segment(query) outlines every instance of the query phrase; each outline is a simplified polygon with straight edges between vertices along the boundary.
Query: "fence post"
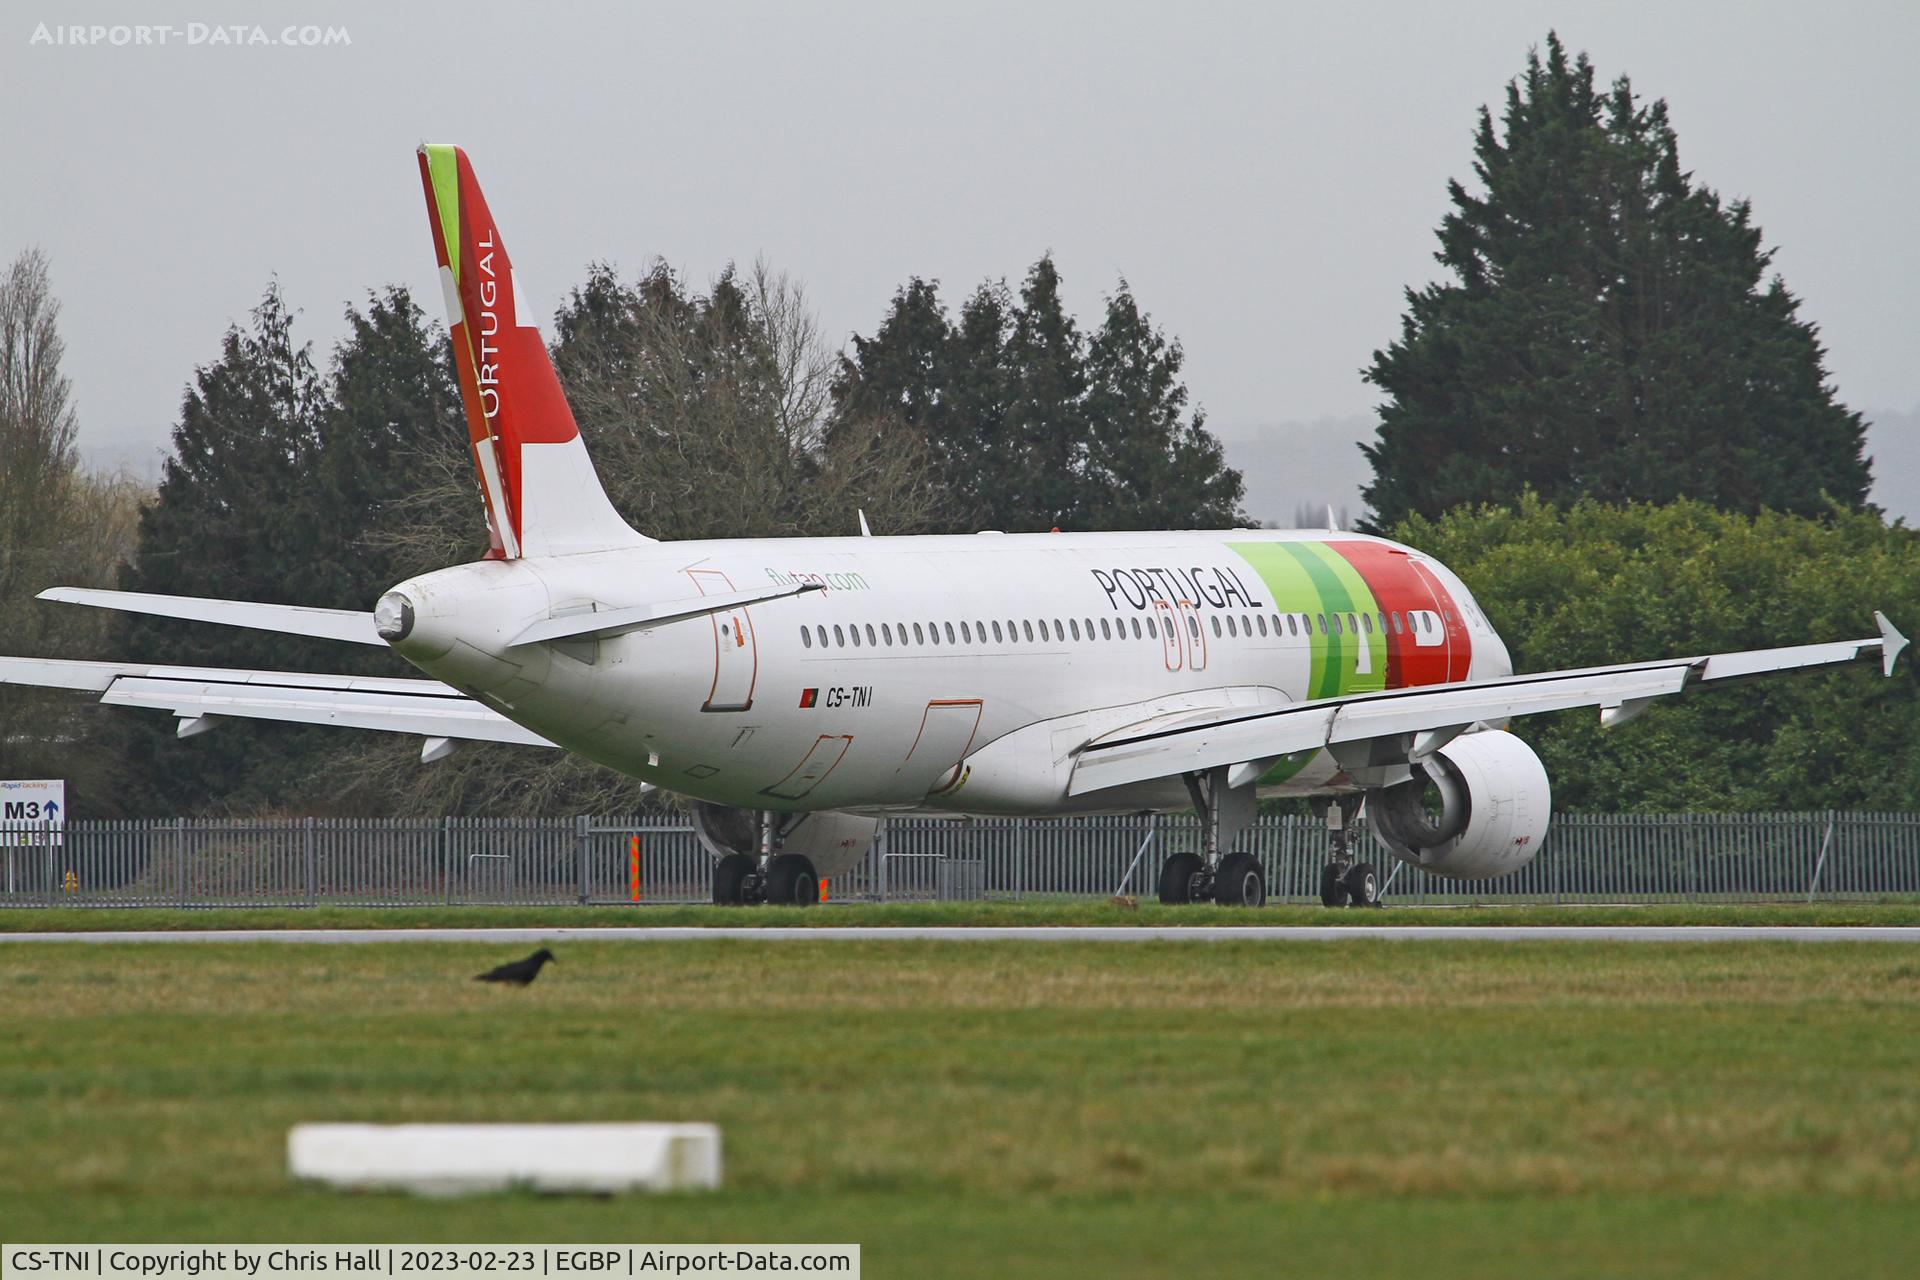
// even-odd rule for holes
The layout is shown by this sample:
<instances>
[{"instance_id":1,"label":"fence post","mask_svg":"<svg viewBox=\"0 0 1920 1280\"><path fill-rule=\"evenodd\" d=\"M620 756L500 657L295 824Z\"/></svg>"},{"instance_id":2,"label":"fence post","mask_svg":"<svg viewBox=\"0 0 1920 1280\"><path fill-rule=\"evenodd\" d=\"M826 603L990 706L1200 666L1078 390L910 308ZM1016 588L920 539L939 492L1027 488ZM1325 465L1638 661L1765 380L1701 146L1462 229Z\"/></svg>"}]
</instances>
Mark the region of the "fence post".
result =
<instances>
[{"instance_id":1,"label":"fence post","mask_svg":"<svg viewBox=\"0 0 1920 1280\"><path fill-rule=\"evenodd\" d=\"M52 906L58 901L55 886L56 861L52 837L53 833L51 823L42 824L41 832L45 851L45 891L48 906Z\"/></svg>"},{"instance_id":2,"label":"fence post","mask_svg":"<svg viewBox=\"0 0 1920 1280\"><path fill-rule=\"evenodd\" d=\"M579 905L584 906L588 904L590 898L589 885L591 846L590 819L587 815L579 815L576 819L578 857Z\"/></svg>"},{"instance_id":3,"label":"fence post","mask_svg":"<svg viewBox=\"0 0 1920 1280\"><path fill-rule=\"evenodd\" d=\"M315 853L315 818L309 815L304 821L303 850L307 895L310 907L317 905L317 883Z\"/></svg>"},{"instance_id":4,"label":"fence post","mask_svg":"<svg viewBox=\"0 0 1920 1280\"><path fill-rule=\"evenodd\" d=\"M452 906L454 894L453 861L453 842L452 835L454 820L453 815L445 815L441 824L440 839L443 862L443 882L446 905Z\"/></svg>"},{"instance_id":5,"label":"fence post","mask_svg":"<svg viewBox=\"0 0 1920 1280\"><path fill-rule=\"evenodd\" d=\"M1809 905L1813 903L1832 839L1834 835L1837 817L1837 810L1828 812L1829 821L1820 848L1816 863L1807 892L1807 901Z\"/></svg>"},{"instance_id":6,"label":"fence post","mask_svg":"<svg viewBox=\"0 0 1920 1280\"><path fill-rule=\"evenodd\" d=\"M175 822L176 882L179 905L186 906L188 901L187 857L186 852L186 819L178 817Z\"/></svg>"}]
</instances>

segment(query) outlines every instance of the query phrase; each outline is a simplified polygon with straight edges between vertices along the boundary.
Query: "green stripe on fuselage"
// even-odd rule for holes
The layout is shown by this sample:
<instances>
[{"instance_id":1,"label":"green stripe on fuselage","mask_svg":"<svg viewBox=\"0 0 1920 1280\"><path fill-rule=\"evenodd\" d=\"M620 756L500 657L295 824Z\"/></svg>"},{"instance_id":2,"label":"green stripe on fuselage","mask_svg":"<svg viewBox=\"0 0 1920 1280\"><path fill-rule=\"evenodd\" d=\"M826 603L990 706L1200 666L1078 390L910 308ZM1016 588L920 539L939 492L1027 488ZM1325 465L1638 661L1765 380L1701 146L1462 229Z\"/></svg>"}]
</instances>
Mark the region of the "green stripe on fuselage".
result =
<instances>
[{"instance_id":1,"label":"green stripe on fuselage","mask_svg":"<svg viewBox=\"0 0 1920 1280\"><path fill-rule=\"evenodd\" d=\"M1313 619L1309 635L1309 672L1305 697L1315 699L1384 688L1386 646L1385 637L1362 630L1357 637L1349 633L1344 621L1349 613L1378 613L1377 603L1365 581L1350 562L1322 542L1250 542L1228 544L1229 548L1249 563L1267 587L1275 610ZM1260 785L1274 786L1289 780L1307 766L1318 753L1316 748L1282 758L1259 781ZM1367 674L1358 673L1358 641L1368 646ZM1332 633L1332 614L1341 616L1341 634ZM1319 630L1318 619L1325 614L1330 627L1325 634Z\"/></svg>"},{"instance_id":2,"label":"green stripe on fuselage","mask_svg":"<svg viewBox=\"0 0 1920 1280\"><path fill-rule=\"evenodd\" d=\"M1317 699L1384 689L1386 650L1384 637L1366 628L1354 635L1346 625L1348 614L1377 614L1377 604L1363 577L1347 560L1323 542L1231 542L1228 548L1246 560L1269 590L1275 608L1284 613L1303 614L1313 621L1306 698ZM1360 662L1360 645L1367 646L1366 663ZM1325 633L1318 628L1323 616L1329 625ZM1336 613L1340 620L1337 634L1332 624Z\"/></svg>"}]
</instances>

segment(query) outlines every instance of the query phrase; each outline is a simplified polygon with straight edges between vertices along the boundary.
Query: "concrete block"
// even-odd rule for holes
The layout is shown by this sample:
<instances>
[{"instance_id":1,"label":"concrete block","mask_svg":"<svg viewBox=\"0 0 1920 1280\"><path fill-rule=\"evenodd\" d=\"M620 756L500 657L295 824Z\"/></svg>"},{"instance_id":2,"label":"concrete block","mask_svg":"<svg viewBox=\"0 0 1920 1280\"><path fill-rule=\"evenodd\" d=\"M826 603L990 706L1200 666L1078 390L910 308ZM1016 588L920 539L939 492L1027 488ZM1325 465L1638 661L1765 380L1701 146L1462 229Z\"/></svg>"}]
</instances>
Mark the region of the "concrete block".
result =
<instances>
[{"instance_id":1,"label":"concrete block","mask_svg":"<svg viewBox=\"0 0 1920 1280\"><path fill-rule=\"evenodd\" d=\"M609 1193L633 1190L657 1191L718 1188L721 1174L720 1134L715 1125L682 1123L582 1123L574 1124L301 1124L289 1131L288 1166L293 1177L320 1181L343 1189L404 1190L428 1196L453 1196L523 1187L546 1192Z\"/></svg>"}]
</instances>

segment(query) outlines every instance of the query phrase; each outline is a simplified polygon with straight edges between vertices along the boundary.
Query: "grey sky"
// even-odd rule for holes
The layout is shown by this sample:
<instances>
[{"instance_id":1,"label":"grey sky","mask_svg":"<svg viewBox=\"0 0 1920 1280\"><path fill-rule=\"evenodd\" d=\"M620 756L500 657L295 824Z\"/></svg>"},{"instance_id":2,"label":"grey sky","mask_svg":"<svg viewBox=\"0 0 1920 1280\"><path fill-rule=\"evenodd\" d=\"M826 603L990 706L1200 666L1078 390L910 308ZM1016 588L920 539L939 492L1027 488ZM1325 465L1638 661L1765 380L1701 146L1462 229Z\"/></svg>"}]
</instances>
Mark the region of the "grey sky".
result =
<instances>
[{"instance_id":1,"label":"grey sky","mask_svg":"<svg viewBox=\"0 0 1920 1280\"><path fill-rule=\"evenodd\" d=\"M1912 223L1920 192L1911 134L1920 113L1920 6L1908 3L1167 5L637 4L60 4L25 0L0 20L0 256L37 243L51 254L86 446L95 458L137 459L163 446L188 377L277 273L318 349L332 346L344 305L388 280L438 299L412 147L423 139L461 142L472 157L526 284L551 308L595 258L633 269L658 254L697 280L760 254L805 281L830 333L872 332L896 286L915 273L941 279L949 299L1054 251L1076 311L1090 317L1120 274L1188 352L1187 385L1255 476L1255 514L1273 520L1320 493L1346 503L1364 468L1352 446L1375 399L1357 371L1397 330L1403 286L1431 278L1433 238L1449 176L1468 177L1475 108L1493 102L1549 28L1672 107L1686 165L1723 195L1751 197L1779 269L1822 330L1834 379L1850 407L1904 417L1886 459L1910 468L1920 391L1911 296L1920 274ZM30 42L38 23L342 25L347 48L43 47Z\"/></svg>"}]
</instances>

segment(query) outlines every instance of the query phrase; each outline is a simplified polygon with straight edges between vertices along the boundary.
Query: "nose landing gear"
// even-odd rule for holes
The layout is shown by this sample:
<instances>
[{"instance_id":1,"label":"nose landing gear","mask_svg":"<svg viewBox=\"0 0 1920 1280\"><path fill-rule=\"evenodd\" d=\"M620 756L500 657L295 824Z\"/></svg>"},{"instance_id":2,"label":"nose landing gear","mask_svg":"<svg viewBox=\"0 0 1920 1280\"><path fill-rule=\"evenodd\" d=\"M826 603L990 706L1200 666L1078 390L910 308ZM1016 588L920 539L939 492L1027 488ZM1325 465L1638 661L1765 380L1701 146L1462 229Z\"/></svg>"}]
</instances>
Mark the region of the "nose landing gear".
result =
<instances>
[{"instance_id":1,"label":"nose landing gear","mask_svg":"<svg viewBox=\"0 0 1920 1280\"><path fill-rule=\"evenodd\" d=\"M1331 845L1331 859L1322 867L1320 895L1323 906L1333 908L1347 906L1380 907L1378 870L1370 863L1355 860L1349 847L1348 830L1363 801L1361 796L1341 796L1313 800L1310 807L1327 821Z\"/></svg>"}]
</instances>

